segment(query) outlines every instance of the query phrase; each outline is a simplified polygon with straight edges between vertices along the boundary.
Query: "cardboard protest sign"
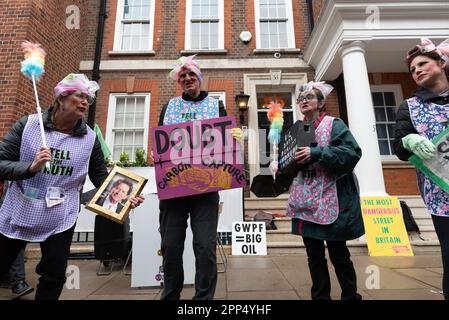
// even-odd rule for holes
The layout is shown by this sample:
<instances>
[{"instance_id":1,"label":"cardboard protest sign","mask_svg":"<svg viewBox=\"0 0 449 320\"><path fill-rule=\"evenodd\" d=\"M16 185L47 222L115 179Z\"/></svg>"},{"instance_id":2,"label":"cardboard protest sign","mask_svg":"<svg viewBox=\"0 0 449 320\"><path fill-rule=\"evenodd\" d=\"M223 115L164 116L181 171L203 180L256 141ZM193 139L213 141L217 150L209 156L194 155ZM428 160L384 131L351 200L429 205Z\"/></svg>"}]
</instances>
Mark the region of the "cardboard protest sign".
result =
<instances>
[{"instance_id":1,"label":"cardboard protest sign","mask_svg":"<svg viewBox=\"0 0 449 320\"><path fill-rule=\"evenodd\" d=\"M361 197L361 206L367 241L369 254L371 256L414 256L405 227L401 208L397 197L385 196L383 197Z\"/></svg>"},{"instance_id":2,"label":"cardboard protest sign","mask_svg":"<svg viewBox=\"0 0 449 320\"><path fill-rule=\"evenodd\" d=\"M158 190L158 196L160 200L168 199L227 189L243 187L246 181L240 144L231 137L230 129L236 127L235 117L221 117L212 119L156 127L152 129L153 149L156 173L156 182Z\"/></svg>"},{"instance_id":3,"label":"cardboard protest sign","mask_svg":"<svg viewBox=\"0 0 449 320\"><path fill-rule=\"evenodd\" d=\"M414 155L408 159L417 168L433 181L437 185L446 192L449 193L449 128L448 128L433 139L432 141L435 145L437 149L437 155L429 160L423 160Z\"/></svg>"}]
</instances>

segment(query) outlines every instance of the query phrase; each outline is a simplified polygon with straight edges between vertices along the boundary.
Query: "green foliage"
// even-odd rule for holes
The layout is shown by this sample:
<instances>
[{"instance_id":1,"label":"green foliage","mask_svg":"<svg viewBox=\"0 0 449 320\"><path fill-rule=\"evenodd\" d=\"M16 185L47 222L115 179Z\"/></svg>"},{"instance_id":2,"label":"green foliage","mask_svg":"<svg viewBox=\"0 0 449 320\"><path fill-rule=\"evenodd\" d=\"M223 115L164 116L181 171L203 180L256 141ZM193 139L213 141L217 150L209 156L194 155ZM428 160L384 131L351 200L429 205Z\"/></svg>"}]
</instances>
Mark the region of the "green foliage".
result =
<instances>
[{"instance_id":1,"label":"green foliage","mask_svg":"<svg viewBox=\"0 0 449 320\"><path fill-rule=\"evenodd\" d=\"M119 162L125 166L125 167L129 166L130 160L129 154L125 152L122 152L120 155Z\"/></svg>"},{"instance_id":2,"label":"green foliage","mask_svg":"<svg viewBox=\"0 0 449 320\"><path fill-rule=\"evenodd\" d=\"M135 166L142 167L146 166L148 165L146 159L145 154L145 150L141 148L137 148L135 154Z\"/></svg>"},{"instance_id":3,"label":"green foliage","mask_svg":"<svg viewBox=\"0 0 449 320\"><path fill-rule=\"evenodd\" d=\"M148 165L145 154L145 150L141 148L137 148L135 154L135 160L131 162L130 159L129 154L125 152L121 152L119 161L114 164L121 167L143 167L148 166ZM108 159L107 161L106 159L106 165L109 166L113 166L114 162Z\"/></svg>"},{"instance_id":4,"label":"green foliage","mask_svg":"<svg viewBox=\"0 0 449 320\"><path fill-rule=\"evenodd\" d=\"M112 162L112 157L110 156L106 158L105 159L105 165L108 167L112 167L114 164L113 160Z\"/></svg>"}]
</instances>

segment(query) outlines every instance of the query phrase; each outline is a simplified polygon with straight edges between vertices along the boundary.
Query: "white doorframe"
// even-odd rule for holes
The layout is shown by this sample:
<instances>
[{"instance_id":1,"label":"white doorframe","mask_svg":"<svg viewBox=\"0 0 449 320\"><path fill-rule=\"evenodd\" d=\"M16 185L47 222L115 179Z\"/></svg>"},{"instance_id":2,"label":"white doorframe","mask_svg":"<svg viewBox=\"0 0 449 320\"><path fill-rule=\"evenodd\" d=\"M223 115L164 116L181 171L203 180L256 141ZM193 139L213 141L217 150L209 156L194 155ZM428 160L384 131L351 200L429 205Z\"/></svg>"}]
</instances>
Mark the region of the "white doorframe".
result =
<instances>
[{"instance_id":1,"label":"white doorframe","mask_svg":"<svg viewBox=\"0 0 449 320\"><path fill-rule=\"evenodd\" d=\"M263 86L266 87L272 86L273 88L278 87L294 87L295 92L297 92L300 85L307 83L307 73L303 73L281 73L281 81L274 86L271 77L270 73L248 74L244 74L244 93L250 95L250 98L248 104L248 117L249 121L248 126L248 158L250 177L250 182L257 175L260 173L259 160L259 145L258 128L257 105L257 87ZM256 197L252 194L251 192L251 197Z\"/></svg>"}]
</instances>

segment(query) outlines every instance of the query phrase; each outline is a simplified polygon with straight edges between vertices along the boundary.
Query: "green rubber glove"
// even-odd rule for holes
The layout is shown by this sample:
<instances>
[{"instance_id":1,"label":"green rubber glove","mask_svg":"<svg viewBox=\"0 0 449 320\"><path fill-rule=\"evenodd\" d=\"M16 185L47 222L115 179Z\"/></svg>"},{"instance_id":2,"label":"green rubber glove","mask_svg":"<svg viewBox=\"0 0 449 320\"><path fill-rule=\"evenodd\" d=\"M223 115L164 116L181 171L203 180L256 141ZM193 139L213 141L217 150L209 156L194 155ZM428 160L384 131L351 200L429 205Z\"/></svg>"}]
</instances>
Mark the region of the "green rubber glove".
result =
<instances>
[{"instance_id":1,"label":"green rubber glove","mask_svg":"<svg viewBox=\"0 0 449 320\"><path fill-rule=\"evenodd\" d=\"M429 140L417 134L409 134L402 138L402 143L405 149L413 153L423 160L428 160L432 158L436 153L436 148L434 144Z\"/></svg>"}]
</instances>

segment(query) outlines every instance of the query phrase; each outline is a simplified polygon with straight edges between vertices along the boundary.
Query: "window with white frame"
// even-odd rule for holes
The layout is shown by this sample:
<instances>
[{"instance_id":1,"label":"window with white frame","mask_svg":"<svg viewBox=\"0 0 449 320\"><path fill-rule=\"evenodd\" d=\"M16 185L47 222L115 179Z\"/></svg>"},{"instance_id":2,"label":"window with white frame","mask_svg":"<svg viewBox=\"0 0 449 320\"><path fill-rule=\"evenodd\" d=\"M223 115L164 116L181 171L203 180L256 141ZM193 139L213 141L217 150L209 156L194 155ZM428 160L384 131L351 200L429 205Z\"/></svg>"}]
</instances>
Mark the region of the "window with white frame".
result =
<instances>
[{"instance_id":1,"label":"window with white frame","mask_svg":"<svg viewBox=\"0 0 449 320\"><path fill-rule=\"evenodd\" d=\"M222 102L226 110L226 102L225 98L226 96L225 92L208 92L208 95L213 98L217 99Z\"/></svg>"},{"instance_id":2,"label":"window with white frame","mask_svg":"<svg viewBox=\"0 0 449 320\"><path fill-rule=\"evenodd\" d=\"M256 41L258 49L270 49L291 48L295 48L295 41L293 23L292 4L292 0L255 0L256 30Z\"/></svg>"},{"instance_id":3,"label":"window with white frame","mask_svg":"<svg viewBox=\"0 0 449 320\"><path fill-rule=\"evenodd\" d=\"M106 140L108 145L111 149L113 161L119 161L121 152L126 152L129 156L131 161L135 161L135 155L136 149L141 148L147 153L149 122L150 98L150 94L134 94L130 95L116 94L111 94L110 98L107 123L107 129Z\"/></svg>"},{"instance_id":4,"label":"window with white frame","mask_svg":"<svg viewBox=\"0 0 449 320\"><path fill-rule=\"evenodd\" d=\"M224 49L224 26L223 22L224 18L224 0L186 0L186 24L185 47L188 50L205 50Z\"/></svg>"},{"instance_id":5,"label":"window with white frame","mask_svg":"<svg viewBox=\"0 0 449 320\"><path fill-rule=\"evenodd\" d=\"M114 51L147 51L152 50L153 46L154 12L155 0L117 0L117 10L115 34Z\"/></svg>"},{"instance_id":6,"label":"window with white frame","mask_svg":"<svg viewBox=\"0 0 449 320\"><path fill-rule=\"evenodd\" d=\"M381 86L371 86L371 90L372 98L376 121L376 127L380 152L381 156L394 156L394 150L393 146L394 138L394 133L397 109L399 104L402 100L402 91L400 85L385 85Z\"/></svg>"}]
</instances>

